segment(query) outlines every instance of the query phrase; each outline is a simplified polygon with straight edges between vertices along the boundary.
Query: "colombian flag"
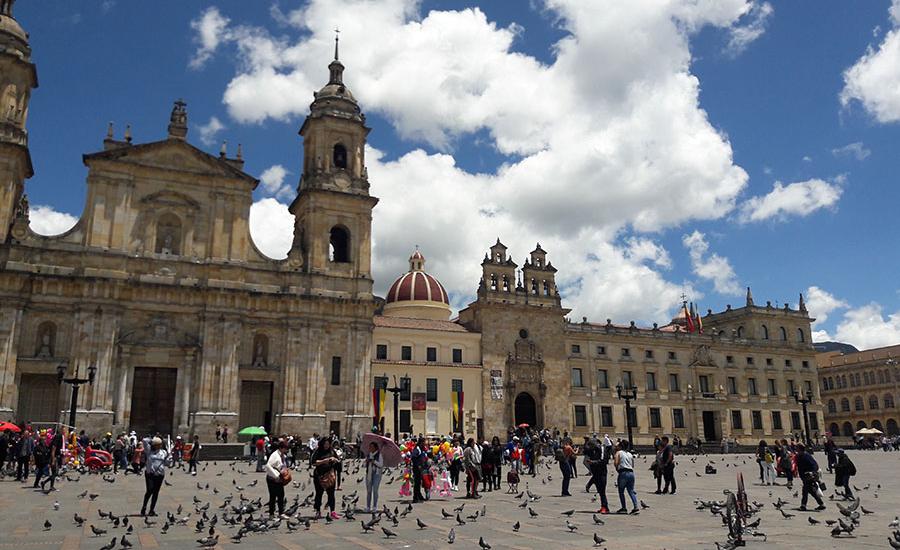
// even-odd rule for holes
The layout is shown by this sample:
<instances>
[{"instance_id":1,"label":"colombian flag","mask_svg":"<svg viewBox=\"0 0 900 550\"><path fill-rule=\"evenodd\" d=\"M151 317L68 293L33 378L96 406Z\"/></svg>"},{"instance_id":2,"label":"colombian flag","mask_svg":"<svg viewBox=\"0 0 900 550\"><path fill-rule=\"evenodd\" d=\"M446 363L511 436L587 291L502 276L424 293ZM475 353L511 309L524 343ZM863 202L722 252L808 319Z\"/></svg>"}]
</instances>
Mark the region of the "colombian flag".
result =
<instances>
[{"instance_id":1,"label":"colombian flag","mask_svg":"<svg viewBox=\"0 0 900 550\"><path fill-rule=\"evenodd\" d=\"M692 316L692 313L688 311L687 303L684 301L683 305L687 331L690 333L694 333L694 324Z\"/></svg>"},{"instance_id":2,"label":"colombian flag","mask_svg":"<svg viewBox=\"0 0 900 550\"><path fill-rule=\"evenodd\" d=\"M463 410L464 400L464 392L451 391L451 403L454 425L461 428L462 422L461 414Z\"/></svg>"},{"instance_id":3,"label":"colombian flag","mask_svg":"<svg viewBox=\"0 0 900 550\"><path fill-rule=\"evenodd\" d=\"M699 334L702 334L703 332L702 318L700 313L700 309L698 305L696 316L696 327Z\"/></svg>"},{"instance_id":4,"label":"colombian flag","mask_svg":"<svg viewBox=\"0 0 900 550\"><path fill-rule=\"evenodd\" d=\"M372 391L373 405L375 425L380 425L382 419L384 414L384 408L386 395L386 391L384 389L374 388Z\"/></svg>"}]
</instances>

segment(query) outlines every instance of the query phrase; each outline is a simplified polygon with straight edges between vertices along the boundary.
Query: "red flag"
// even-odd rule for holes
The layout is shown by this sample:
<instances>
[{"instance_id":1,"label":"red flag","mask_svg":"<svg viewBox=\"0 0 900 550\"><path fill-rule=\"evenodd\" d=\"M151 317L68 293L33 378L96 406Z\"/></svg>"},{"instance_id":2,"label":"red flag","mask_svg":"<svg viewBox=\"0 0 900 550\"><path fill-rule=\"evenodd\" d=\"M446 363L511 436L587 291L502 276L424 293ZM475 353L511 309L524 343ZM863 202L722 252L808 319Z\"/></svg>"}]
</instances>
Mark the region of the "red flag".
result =
<instances>
[{"instance_id":1,"label":"red flag","mask_svg":"<svg viewBox=\"0 0 900 550\"><path fill-rule=\"evenodd\" d=\"M690 334L694 332L694 323L692 318L692 314L688 310L686 302L683 302L683 306L684 310L685 318L687 325L687 330Z\"/></svg>"}]
</instances>

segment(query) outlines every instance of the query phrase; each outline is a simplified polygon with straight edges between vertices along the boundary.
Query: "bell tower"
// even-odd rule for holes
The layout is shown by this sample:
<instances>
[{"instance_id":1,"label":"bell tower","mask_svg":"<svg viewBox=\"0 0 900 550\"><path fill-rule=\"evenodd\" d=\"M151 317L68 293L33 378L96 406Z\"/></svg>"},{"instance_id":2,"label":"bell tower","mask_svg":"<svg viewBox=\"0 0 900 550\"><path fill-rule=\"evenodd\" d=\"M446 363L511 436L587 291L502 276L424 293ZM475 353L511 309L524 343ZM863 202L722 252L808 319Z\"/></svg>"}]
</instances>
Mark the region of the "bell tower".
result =
<instances>
[{"instance_id":1,"label":"bell tower","mask_svg":"<svg viewBox=\"0 0 900 550\"><path fill-rule=\"evenodd\" d=\"M379 199L370 196L368 177L364 159L364 151L369 128L365 126L365 117L353 95L343 82L344 65L339 61L338 40L336 36L333 61L329 65L329 82L315 94L310 111L299 132L303 139L303 167L297 197L290 206L290 211L295 217L294 241L288 257L290 266L308 273L368 281L367 290L371 293L371 229L372 209Z\"/></svg>"},{"instance_id":2,"label":"bell tower","mask_svg":"<svg viewBox=\"0 0 900 550\"><path fill-rule=\"evenodd\" d=\"M28 225L28 203L24 191L24 181L34 174L28 145L26 123L31 90L38 86L36 67L31 61L31 51L28 41L28 36L13 16L13 0L0 0L0 243L8 241L15 225L15 233L24 235Z\"/></svg>"}]
</instances>

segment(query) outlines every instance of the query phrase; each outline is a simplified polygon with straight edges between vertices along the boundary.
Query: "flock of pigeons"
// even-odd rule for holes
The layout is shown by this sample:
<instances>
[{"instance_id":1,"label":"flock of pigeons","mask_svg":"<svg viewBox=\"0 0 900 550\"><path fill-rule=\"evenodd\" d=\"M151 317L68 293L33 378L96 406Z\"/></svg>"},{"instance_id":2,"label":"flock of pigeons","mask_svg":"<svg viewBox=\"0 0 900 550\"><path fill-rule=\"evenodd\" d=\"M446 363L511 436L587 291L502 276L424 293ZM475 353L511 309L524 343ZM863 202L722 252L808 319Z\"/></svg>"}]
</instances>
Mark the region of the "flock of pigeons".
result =
<instances>
[{"instance_id":1,"label":"flock of pigeons","mask_svg":"<svg viewBox=\"0 0 900 550\"><path fill-rule=\"evenodd\" d=\"M269 517L262 497L251 499L244 494L244 490L258 486L259 478L243 486L237 482L245 472L243 462L233 461L213 476L224 477L229 466L232 473L231 490L226 494L208 483L196 483L197 492L188 511L181 505L159 517L138 517L98 509L96 518L86 518L74 513L72 523L81 528L87 525L95 538L109 540L100 549L132 548L136 530L152 530L163 536L174 530L194 529L198 548L211 548L218 545L221 537L223 542L238 543L256 535L281 531L307 531L317 522L359 522L363 534L380 532L384 539L396 538L400 527L410 527L414 523L416 531L432 531L446 533L446 543L455 544L458 531L467 532L469 541L477 535L479 548L490 550L492 545L478 531L477 523L488 517L488 504L467 501L451 509L441 508L439 524L429 525L420 517L410 517L414 511L413 505L390 508L386 505L374 512L361 512L359 503L362 496L357 489L340 497L342 520L333 520L326 515L320 520L314 519L312 483L307 480L293 482L294 494L285 511L285 519ZM861 517L876 514L875 510L862 506L860 498L846 500L834 493L830 498L835 505L840 517L819 521L811 515L807 518L811 527L824 523L835 538L852 538L861 526ZM589 511L591 522L587 525L575 524L575 508L559 513L561 531L577 535L584 531L593 531L591 539L594 547L605 549L606 539L596 531L606 525L603 517ZM520 502L516 505L523 517L510 526L510 533L519 533L523 525L548 512L535 510L542 496L533 492L526 481L525 490L509 495ZM765 504L754 500L746 505L741 534L766 541L766 535L760 529ZM720 516L725 526L734 520L734 499L727 489L724 501L695 499L696 508ZM345 478L355 478L358 485L363 483L362 460L345 460ZM771 506L786 521L798 516L780 496ZM538 467L539 481L544 485L553 483L553 464L548 461ZM893 531L889 541L891 547L900 550L900 518L896 517L889 525ZM387 470L382 485L390 485L401 480L401 470ZM740 540L730 536L723 544L715 542L717 549L730 549L740 545ZM69 483L78 483L88 472L82 470L66 473ZM101 495L84 491L76 496L94 502ZM609 496L614 500L616 491L614 476L610 476ZM102 474L103 481L113 484L117 478L109 474ZM172 486L168 478L179 473L177 469L170 470L164 484ZM46 532L54 528L52 523L45 518L43 527ZM739 462L724 462L725 467L737 470ZM682 457L695 465L700 457ZM208 462L201 468L217 467L217 462ZM868 491L872 488L868 485L857 489L857 493ZM879 484L872 493L873 499L878 499ZM211 494L209 500L201 499L197 494ZM56 500L52 508L59 511L60 505ZM642 510L650 507L641 499ZM707 458L708 467L717 464ZM259 537L258 544L265 544L265 539ZM638 458L647 464L647 456ZM794 491L793 498L799 497L799 491ZM590 498L596 504L597 495Z\"/></svg>"}]
</instances>

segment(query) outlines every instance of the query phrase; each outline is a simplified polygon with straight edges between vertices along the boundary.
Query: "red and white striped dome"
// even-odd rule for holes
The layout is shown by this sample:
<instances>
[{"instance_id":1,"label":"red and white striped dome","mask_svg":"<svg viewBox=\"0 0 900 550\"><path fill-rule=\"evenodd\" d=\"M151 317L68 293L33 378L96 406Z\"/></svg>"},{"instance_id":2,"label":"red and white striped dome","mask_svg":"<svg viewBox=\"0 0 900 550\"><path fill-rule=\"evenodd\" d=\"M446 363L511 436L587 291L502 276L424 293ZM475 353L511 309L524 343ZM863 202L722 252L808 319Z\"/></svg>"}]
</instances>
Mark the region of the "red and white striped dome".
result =
<instances>
[{"instance_id":1,"label":"red and white striped dome","mask_svg":"<svg viewBox=\"0 0 900 550\"><path fill-rule=\"evenodd\" d=\"M449 305L449 301L446 291L439 281L424 271L425 258L418 249L410 257L410 271L398 278L391 286L386 298L386 304L411 301L438 302Z\"/></svg>"}]
</instances>

